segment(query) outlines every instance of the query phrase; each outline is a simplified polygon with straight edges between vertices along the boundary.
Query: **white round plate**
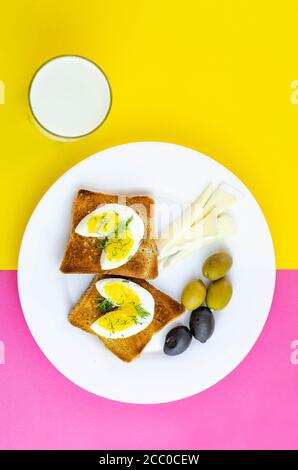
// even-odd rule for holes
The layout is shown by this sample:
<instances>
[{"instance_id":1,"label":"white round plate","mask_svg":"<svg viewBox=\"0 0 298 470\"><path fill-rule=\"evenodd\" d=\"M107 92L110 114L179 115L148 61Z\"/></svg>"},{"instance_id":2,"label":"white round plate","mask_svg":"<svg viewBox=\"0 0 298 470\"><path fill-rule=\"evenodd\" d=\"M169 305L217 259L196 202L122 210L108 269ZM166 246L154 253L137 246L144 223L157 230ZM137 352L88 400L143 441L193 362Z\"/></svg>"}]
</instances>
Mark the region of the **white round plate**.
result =
<instances>
[{"instance_id":1,"label":"white round plate","mask_svg":"<svg viewBox=\"0 0 298 470\"><path fill-rule=\"evenodd\" d=\"M142 142L118 146L100 152L84 160L65 173L47 192L36 207L26 229L20 251L18 271L18 283L21 302L26 321L37 343L50 362L66 377L81 387L100 396L124 402L143 404L169 402L193 395L209 387L225 377L243 360L254 344L261 332L270 309L275 283L275 263L273 246L269 230L261 210L252 195L236 176L215 161L193 150L181 146L165 143ZM232 252L234 262L230 275L234 291L229 307L215 313L215 332L209 341L203 344L194 339L190 347L181 355L172 358L163 353L163 343L167 331L178 324L188 324L189 313L165 328L153 338L140 357L131 363L124 363L108 351L97 338L70 325L67 320L67 315L93 277L88 275L65 275L58 271L69 232L72 201L78 189L82 188L117 194L151 194L166 207L175 202L191 202L210 182L224 182L233 186L241 196L238 202L230 211L237 225L237 237L227 243L218 243L202 249L169 268L160 268L160 274L152 283L157 287L179 300L184 285L192 278L201 276L202 263L206 256L220 248L226 248Z\"/></svg>"}]
</instances>

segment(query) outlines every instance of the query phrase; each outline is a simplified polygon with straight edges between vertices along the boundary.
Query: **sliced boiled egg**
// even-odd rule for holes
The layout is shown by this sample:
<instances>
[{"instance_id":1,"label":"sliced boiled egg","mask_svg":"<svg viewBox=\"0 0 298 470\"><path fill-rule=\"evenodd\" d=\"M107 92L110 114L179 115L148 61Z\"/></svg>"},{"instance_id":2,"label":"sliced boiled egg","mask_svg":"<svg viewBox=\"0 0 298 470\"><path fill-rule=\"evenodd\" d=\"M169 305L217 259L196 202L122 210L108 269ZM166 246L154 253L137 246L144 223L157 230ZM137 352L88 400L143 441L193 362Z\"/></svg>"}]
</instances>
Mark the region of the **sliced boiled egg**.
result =
<instances>
[{"instance_id":1,"label":"sliced boiled egg","mask_svg":"<svg viewBox=\"0 0 298 470\"><path fill-rule=\"evenodd\" d=\"M125 338L136 334L143 330L152 322L154 315L154 299L150 292L132 281L120 278L107 278L96 282L96 288L99 293L98 304L99 312L101 315L90 327L97 335L107 338L114 339Z\"/></svg>"},{"instance_id":2,"label":"sliced boiled egg","mask_svg":"<svg viewBox=\"0 0 298 470\"><path fill-rule=\"evenodd\" d=\"M82 236L89 237L95 237L103 239L101 244L102 250L100 260L101 268L105 270L114 269L128 262L131 257L135 255L143 238L145 229L143 220L131 207L119 204L106 204L99 207L82 219L76 227L75 232Z\"/></svg>"},{"instance_id":3,"label":"sliced boiled egg","mask_svg":"<svg viewBox=\"0 0 298 470\"><path fill-rule=\"evenodd\" d=\"M92 212L83 218L76 227L75 232L82 236L89 237L95 237L102 238L114 232L116 227L119 222L120 215L119 211L123 212L122 208L127 206L123 206L116 204L106 204L99 207Z\"/></svg>"}]
</instances>

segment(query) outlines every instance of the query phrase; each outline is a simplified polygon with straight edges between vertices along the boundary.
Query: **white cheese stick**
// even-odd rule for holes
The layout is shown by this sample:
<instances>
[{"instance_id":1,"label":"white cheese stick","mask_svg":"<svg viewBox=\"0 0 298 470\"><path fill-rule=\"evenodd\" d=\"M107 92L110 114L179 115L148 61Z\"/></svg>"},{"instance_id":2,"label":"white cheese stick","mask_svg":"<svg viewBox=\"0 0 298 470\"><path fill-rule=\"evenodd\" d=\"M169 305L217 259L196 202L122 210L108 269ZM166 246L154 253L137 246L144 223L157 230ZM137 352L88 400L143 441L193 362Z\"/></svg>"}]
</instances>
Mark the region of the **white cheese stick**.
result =
<instances>
[{"instance_id":1,"label":"white cheese stick","mask_svg":"<svg viewBox=\"0 0 298 470\"><path fill-rule=\"evenodd\" d=\"M165 249L160 253L159 258L160 259L170 256L181 250L186 249L194 243L207 237L213 236L213 237L217 236L218 232L217 223L218 217L217 209L213 208L206 217L202 219L185 234L185 237L179 239L175 241L175 244Z\"/></svg>"},{"instance_id":2,"label":"white cheese stick","mask_svg":"<svg viewBox=\"0 0 298 470\"><path fill-rule=\"evenodd\" d=\"M218 231L217 235L211 236L206 236L206 237L191 243L187 243L182 246L180 250L167 257L162 260L164 267L169 266L182 259L188 256L189 254L199 250L201 248L216 241L229 238L235 234L236 232L234 224L232 217L226 214L224 214L217 218L217 225Z\"/></svg>"},{"instance_id":3,"label":"white cheese stick","mask_svg":"<svg viewBox=\"0 0 298 470\"><path fill-rule=\"evenodd\" d=\"M233 205L235 204L237 200L234 189L228 185L222 183L211 196L204 206L201 216L198 220L199 222L203 216L204 218L215 206L219 215L222 214Z\"/></svg>"},{"instance_id":4,"label":"white cheese stick","mask_svg":"<svg viewBox=\"0 0 298 470\"><path fill-rule=\"evenodd\" d=\"M210 183L200 196L185 210L181 216L174 220L172 224L164 229L160 234L158 238L157 244L160 256L165 250L174 245L176 240L183 238L183 233L188 230L195 221L200 218L200 214L201 214L206 203L208 201L214 190L213 185Z\"/></svg>"},{"instance_id":5,"label":"white cheese stick","mask_svg":"<svg viewBox=\"0 0 298 470\"><path fill-rule=\"evenodd\" d=\"M216 241L219 238L216 236L214 237L207 237L197 242L194 248L194 244L192 244L192 246L179 251L170 256L166 257L160 261L162 262L164 267L167 267L172 265L178 261L182 260L183 259L195 251L197 251L201 248Z\"/></svg>"}]
</instances>

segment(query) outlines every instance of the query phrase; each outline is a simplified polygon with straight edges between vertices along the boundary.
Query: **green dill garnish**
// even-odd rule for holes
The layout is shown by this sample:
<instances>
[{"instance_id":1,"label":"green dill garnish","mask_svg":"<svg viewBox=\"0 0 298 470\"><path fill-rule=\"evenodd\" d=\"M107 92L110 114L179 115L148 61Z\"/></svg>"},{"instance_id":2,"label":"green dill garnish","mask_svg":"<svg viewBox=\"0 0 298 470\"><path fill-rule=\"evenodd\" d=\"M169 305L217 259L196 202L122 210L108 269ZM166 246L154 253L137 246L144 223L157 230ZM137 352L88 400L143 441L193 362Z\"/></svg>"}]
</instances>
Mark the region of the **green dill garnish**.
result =
<instances>
[{"instance_id":1,"label":"green dill garnish","mask_svg":"<svg viewBox=\"0 0 298 470\"><path fill-rule=\"evenodd\" d=\"M138 321L138 319L137 315L129 317L131 318L135 325L142 324L142 323Z\"/></svg>"},{"instance_id":2,"label":"green dill garnish","mask_svg":"<svg viewBox=\"0 0 298 470\"><path fill-rule=\"evenodd\" d=\"M126 221L122 221L120 222L116 225L114 233L110 235L100 239L98 243L98 248L104 251L110 239L117 238L126 231L129 225L133 219L133 216L130 216ZM124 245L130 242L128 241L123 241ZM111 256L115 256L118 254L113 252Z\"/></svg>"},{"instance_id":3,"label":"green dill garnish","mask_svg":"<svg viewBox=\"0 0 298 470\"><path fill-rule=\"evenodd\" d=\"M150 315L150 313L144 309L141 305L135 305L135 309L139 318L144 319Z\"/></svg>"},{"instance_id":4,"label":"green dill garnish","mask_svg":"<svg viewBox=\"0 0 298 470\"><path fill-rule=\"evenodd\" d=\"M129 225L133 219L133 215L131 216L127 219L127 220L125 224L127 229Z\"/></svg>"},{"instance_id":5,"label":"green dill garnish","mask_svg":"<svg viewBox=\"0 0 298 470\"><path fill-rule=\"evenodd\" d=\"M118 240L117 238L117 242L115 245L115 239L108 240L107 244L106 242L106 246L107 246L112 244L112 248L111 253L112 258L115 257L124 250L126 249L126 247L130 245L130 240L126 238L119 238Z\"/></svg>"},{"instance_id":6,"label":"green dill garnish","mask_svg":"<svg viewBox=\"0 0 298 470\"><path fill-rule=\"evenodd\" d=\"M116 332L114 330L114 326L112 321L110 320L112 319L109 319L108 324L108 328L112 333Z\"/></svg>"},{"instance_id":7,"label":"green dill garnish","mask_svg":"<svg viewBox=\"0 0 298 470\"><path fill-rule=\"evenodd\" d=\"M122 221L117 224L115 231L115 238L117 238L125 231L126 231L129 225L133 219L133 215L126 220L127 221Z\"/></svg>"},{"instance_id":8,"label":"green dill garnish","mask_svg":"<svg viewBox=\"0 0 298 470\"><path fill-rule=\"evenodd\" d=\"M98 243L98 248L104 250L106 246L108 241L108 237L103 237L105 238L100 239Z\"/></svg>"},{"instance_id":9,"label":"green dill garnish","mask_svg":"<svg viewBox=\"0 0 298 470\"><path fill-rule=\"evenodd\" d=\"M107 299L103 299L102 297L99 297L95 300L97 300L97 306L102 314L106 314L106 313L111 311L115 309L115 305Z\"/></svg>"},{"instance_id":10,"label":"green dill garnish","mask_svg":"<svg viewBox=\"0 0 298 470\"><path fill-rule=\"evenodd\" d=\"M127 319L118 318L115 323L116 326L123 326L127 325L128 321Z\"/></svg>"}]
</instances>

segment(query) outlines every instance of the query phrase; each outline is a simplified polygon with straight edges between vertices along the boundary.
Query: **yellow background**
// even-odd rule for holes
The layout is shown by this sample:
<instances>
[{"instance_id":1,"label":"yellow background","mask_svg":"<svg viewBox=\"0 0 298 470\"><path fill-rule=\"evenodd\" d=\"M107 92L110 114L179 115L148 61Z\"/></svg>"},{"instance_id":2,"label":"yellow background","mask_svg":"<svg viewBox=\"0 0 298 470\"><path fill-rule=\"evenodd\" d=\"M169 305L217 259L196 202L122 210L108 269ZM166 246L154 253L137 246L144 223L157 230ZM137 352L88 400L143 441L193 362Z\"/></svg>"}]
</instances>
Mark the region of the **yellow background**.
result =
<instances>
[{"instance_id":1,"label":"yellow background","mask_svg":"<svg viewBox=\"0 0 298 470\"><path fill-rule=\"evenodd\" d=\"M77 162L101 149L130 141L159 140L177 143L194 148L216 159L238 175L253 193L261 205L271 229L276 251L278 268L298 268L297 231L297 197L298 105L290 103L291 83L298 78L298 1L273 2L269 1L195 0L83 0L24 0L1 3L0 52L0 79L6 83L6 103L0 106L1 146L1 168L0 203L1 218L0 269L15 269L21 237L32 210L48 187L64 172ZM73 143L59 143L42 136L27 119L27 86L34 72L41 63L54 56L68 53L87 56L99 64L109 77L113 92L113 107L105 125L89 137Z\"/></svg>"}]
</instances>

